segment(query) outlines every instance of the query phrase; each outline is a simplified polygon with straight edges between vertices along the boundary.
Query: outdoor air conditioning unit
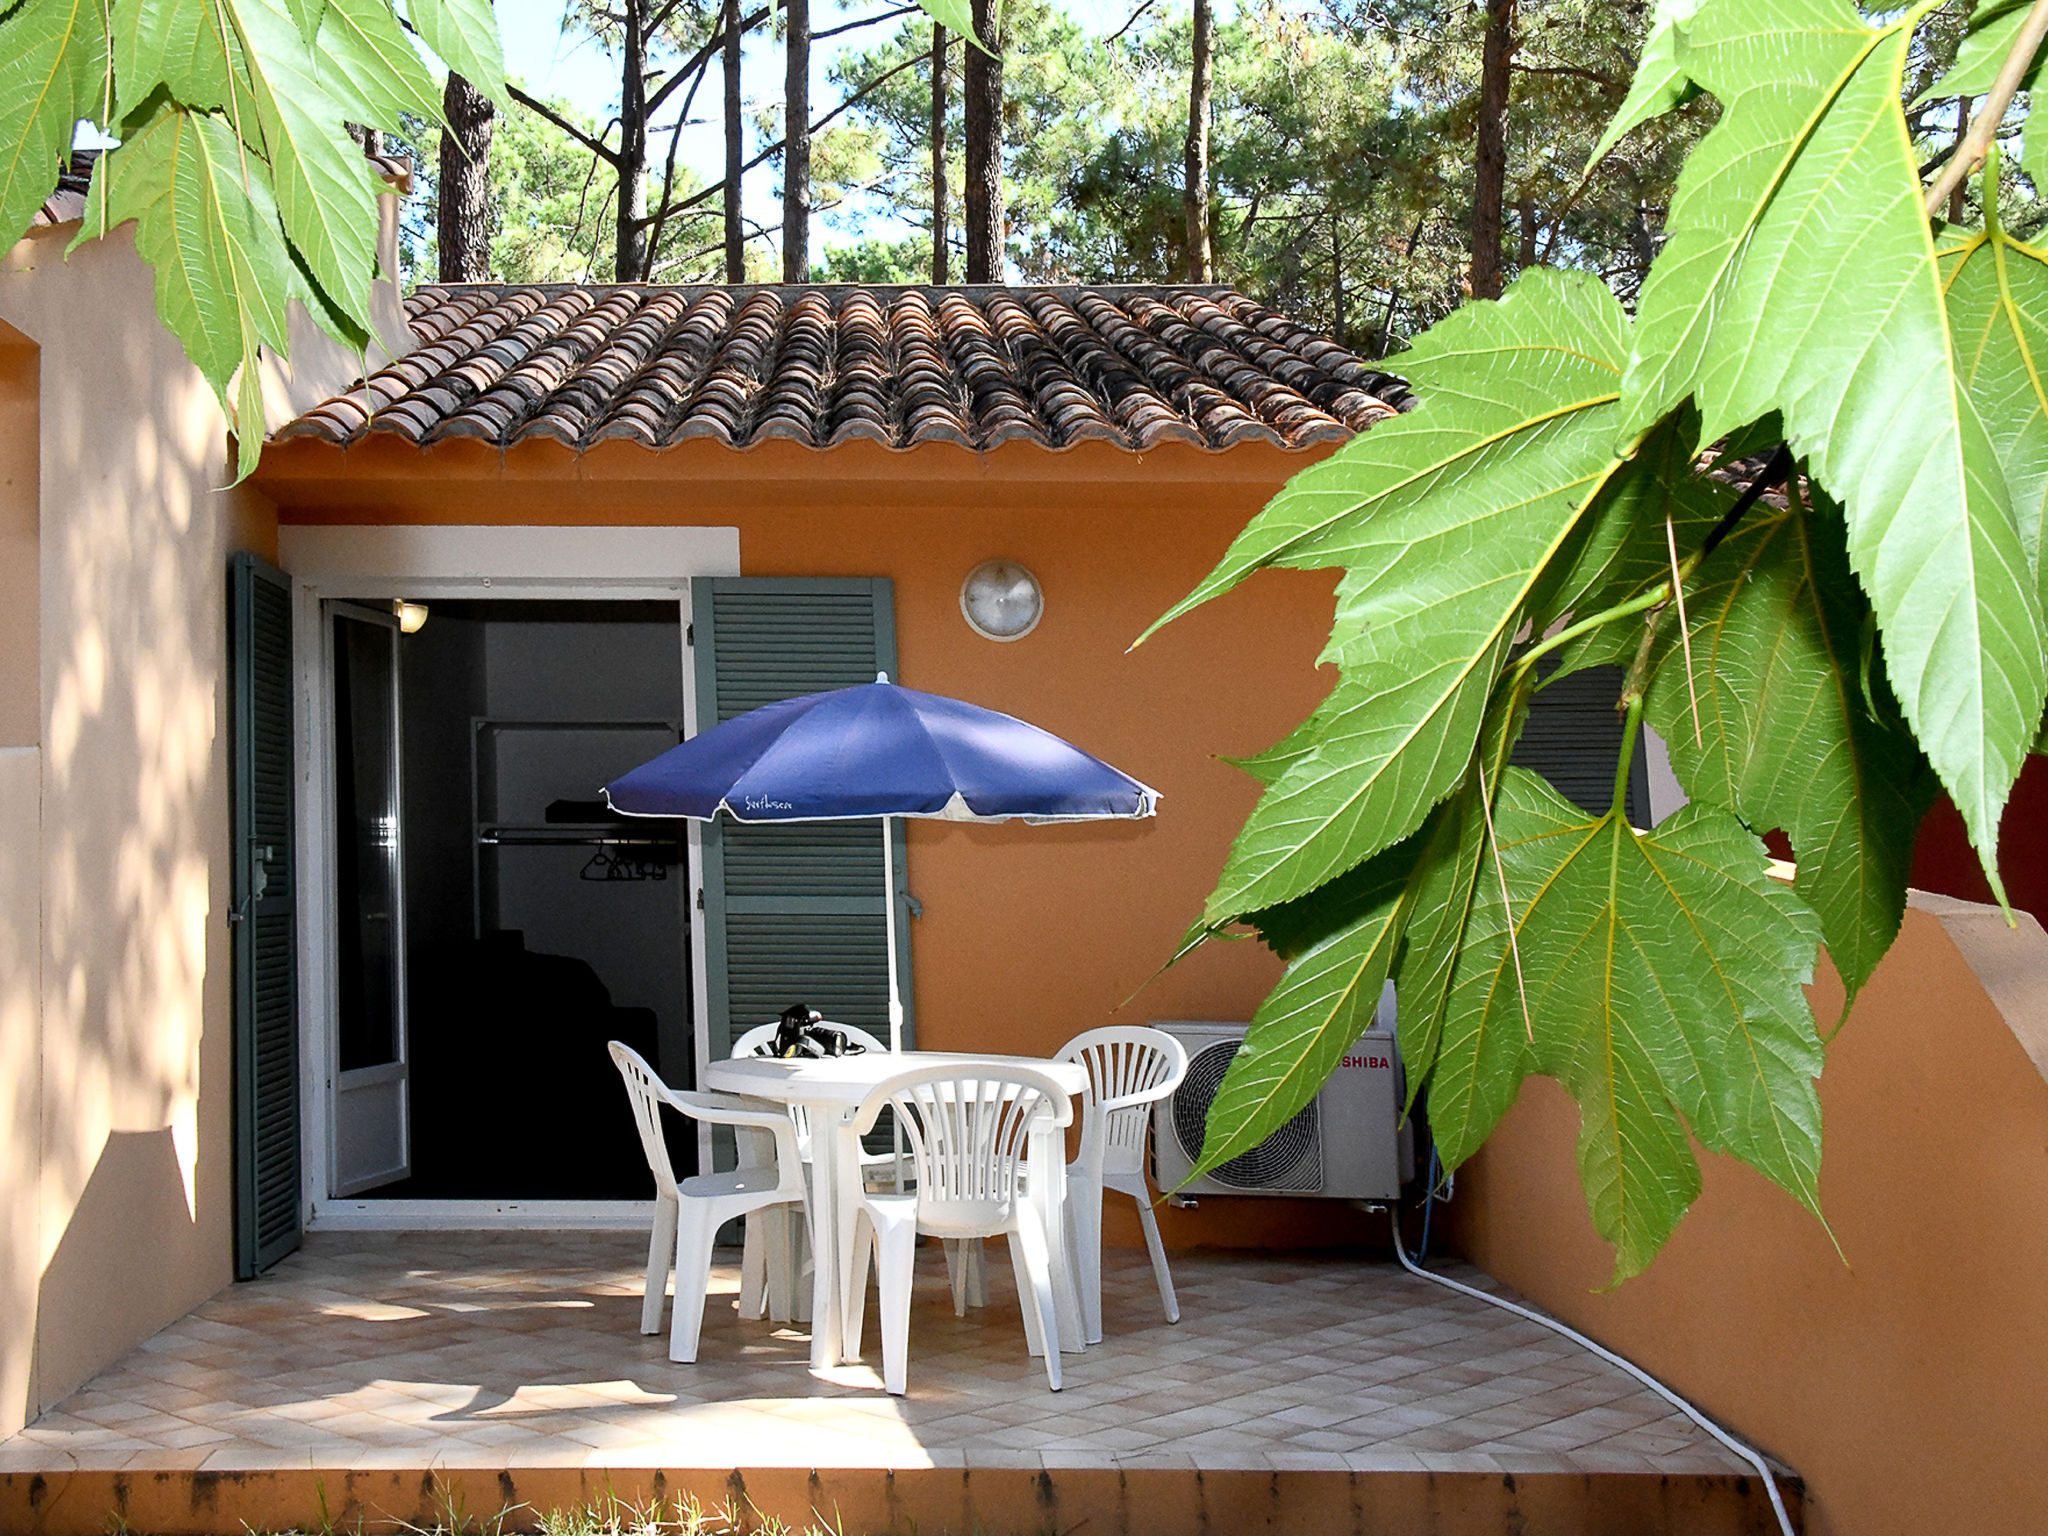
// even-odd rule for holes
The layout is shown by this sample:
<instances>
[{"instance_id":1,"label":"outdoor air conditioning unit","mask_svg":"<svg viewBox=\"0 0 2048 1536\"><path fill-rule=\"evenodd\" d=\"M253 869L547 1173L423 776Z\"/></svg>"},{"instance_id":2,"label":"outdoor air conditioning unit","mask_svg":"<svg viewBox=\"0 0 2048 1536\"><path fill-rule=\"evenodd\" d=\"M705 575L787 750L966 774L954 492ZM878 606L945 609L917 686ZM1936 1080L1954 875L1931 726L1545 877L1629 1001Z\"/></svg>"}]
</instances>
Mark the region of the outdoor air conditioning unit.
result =
<instances>
[{"instance_id":1,"label":"outdoor air conditioning unit","mask_svg":"<svg viewBox=\"0 0 2048 1536\"><path fill-rule=\"evenodd\" d=\"M1176 1092L1153 1105L1153 1176L1160 1190L1191 1196L1256 1195L1395 1201L1413 1168L1412 1128L1402 1118L1403 1078L1396 1048L1390 988L1373 1027L1347 1052L1324 1088L1301 1112L1262 1143L1199 1179L1180 1187L1200 1155L1209 1108L1247 1029L1244 1024L1156 1020L1152 1026L1176 1037L1189 1053L1189 1072Z\"/></svg>"}]
</instances>

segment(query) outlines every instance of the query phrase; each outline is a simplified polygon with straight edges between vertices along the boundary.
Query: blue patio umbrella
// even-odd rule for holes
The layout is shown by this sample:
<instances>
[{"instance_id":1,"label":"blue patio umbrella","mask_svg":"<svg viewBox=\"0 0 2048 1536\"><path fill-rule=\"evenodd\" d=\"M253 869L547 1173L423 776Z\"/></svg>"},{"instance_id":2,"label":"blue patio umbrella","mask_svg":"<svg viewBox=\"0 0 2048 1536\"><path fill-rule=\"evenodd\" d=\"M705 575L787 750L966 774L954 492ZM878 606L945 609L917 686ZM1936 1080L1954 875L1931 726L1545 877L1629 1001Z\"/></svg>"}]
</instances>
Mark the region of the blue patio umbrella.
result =
<instances>
[{"instance_id":1,"label":"blue patio umbrella","mask_svg":"<svg viewBox=\"0 0 2048 1536\"><path fill-rule=\"evenodd\" d=\"M893 859L886 818L900 816L979 822L1057 822L1150 817L1157 811L1156 791L1039 727L975 705L894 685L883 674L874 682L773 703L712 727L604 787L606 802L623 815L710 819L722 812L747 823L883 818L891 1047L899 1050L903 1012L896 963Z\"/></svg>"}]
</instances>

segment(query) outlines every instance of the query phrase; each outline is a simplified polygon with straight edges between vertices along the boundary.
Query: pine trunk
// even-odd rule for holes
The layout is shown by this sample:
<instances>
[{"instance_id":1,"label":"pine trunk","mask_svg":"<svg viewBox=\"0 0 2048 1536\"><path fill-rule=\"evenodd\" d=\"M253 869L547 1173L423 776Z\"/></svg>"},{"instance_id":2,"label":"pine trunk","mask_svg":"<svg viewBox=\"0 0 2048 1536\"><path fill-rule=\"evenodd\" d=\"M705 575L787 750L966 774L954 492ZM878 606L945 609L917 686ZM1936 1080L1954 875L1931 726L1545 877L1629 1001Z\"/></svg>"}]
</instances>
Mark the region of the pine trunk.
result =
<instances>
[{"instance_id":1,"label":"pine trunk","mask_svg":"<svg viewBox=\"0 0 2048 1536\"><path fill-rule=\"evenodd\" d=\"M969 45L964 48L965 180L966 281L971 285L1001 282L1005 239L1002 170L1003 83L995 0L972 0L972 15L979 48Z\"/></svg>"},{"instance_id":2,"label":"pine trunk","mask_svg":"<svg viewBox=\"0 0 2048 1536\"><path fill-rule=\"evenodd\" d=\"M1487 0L1478 110L1475 162L1475 187L1471 226L1472 254L1469 285L1474 298L1498 299L1503 289L1502 253L1503 213L1506 167L1506 120L1514 39L1515 0Z\"/></svg>"},{"instance_id":3,"label":"pine trunk","mask_svg":"<svg viewBox=\"0 0 2048 1536\"><path fill-rule=\"evenodd\" d=\"M810 113L808 93L810 60L809 0L787 0L786 17L785 126L783 224L783 282L795 284L809 281L808 239L810 216Z\"/></svg>"},{"instance_id":4,"label":"pine trunk","mask_svg":"<svg viewBox=\"0 0 2048 1536\"><path fill-rule=\"evenodd\" d=\"M1213 279L1213 259L1208 217L1209 145L1213 44L1213 33L1210 0L1194 0L1188 128L1185 145L1184 200L1187 246L1187 277L1191 282L1206 283Z\"/></svg>"},{"instance_id":5,"label":"pine trunk","mask_svg":"<svg viewBox=\"0 0 2048 1536\"><path fill-rule=\"evenodd\" d=\"M947 156L947 94L946 59L948 40L945 28L935 24L933 30L930 135L931 143L932 214L933 243L932 254L932 283L943 287L949 280Z\"/></svg>"},{"instance_id":6,"label":"pine trunk","mask_svg":"<svg viewBox=\"0 0 2048 1536\"><path fill-rule=\"evenodd\" d=\"M648 266L646 200L647 126L645 89L647 42L643 29L644 17L637 0L630 0L624 8L625 19L620 114L621 143L616 163L617 181L615 279L621 282L645 281Z\"/></svg>"},{"instance_id":7,"label":"pine trunk","mask_svg":"<svg viewBox=\"0 0 2048 1536\"><path fill-rule=\"evenodd\" d=\"M745 257L741 205L744 151L741 78L742 44L740 0L725 0L723 15L725 34L722 64L724 92L723 111L725 162L725 188L723 198L723 220L725 275L727 283L738 284L745 280Z\"/></svg>"},{"instance_id":8,"label":"pine trunk","mask_svg":"<svg viewBox=\"0 0 2048 1536\"><path fill-rule=\"evenodd\" d=\"M450 128L441 135L439 151L437 230L439 280L443 282L486 282L490 276L490 209L489 154L495 123L495 107L464 78L451 72L444 93L444 112Z\"/></svg>"}]
</instances>

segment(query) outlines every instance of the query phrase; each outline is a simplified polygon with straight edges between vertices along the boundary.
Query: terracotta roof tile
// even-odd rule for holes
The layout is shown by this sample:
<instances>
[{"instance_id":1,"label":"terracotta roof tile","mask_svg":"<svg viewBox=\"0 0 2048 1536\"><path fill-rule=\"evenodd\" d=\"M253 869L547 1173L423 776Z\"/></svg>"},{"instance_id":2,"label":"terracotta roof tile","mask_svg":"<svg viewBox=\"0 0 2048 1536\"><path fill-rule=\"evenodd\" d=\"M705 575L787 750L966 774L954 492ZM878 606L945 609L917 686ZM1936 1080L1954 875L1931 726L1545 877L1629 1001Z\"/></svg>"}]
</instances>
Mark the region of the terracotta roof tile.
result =
<instances>
[{"instance_id":1,"label":"terracotta roof tile","mask_svg":"<svg viewBox=\"0 0 2048 1536\"><path fill-rule=\"evenodd\" d=\"M1412 403L1406 384L1322 336L1230 289L1189 287L963 288L811 286L746 288L479 284L424 287L408 304L419 348L286 426L277 435L348 443L384 431L421 444L462 437L506 445L537 436L580 448L617 437L655 449L703 436L737 447L779 438L824 448L862 439L901 448L938 440L980 450L1022 439L1055 448L1102 440L1133 451L1178 441L1218 449L1253 440L1294 448L1344 439Z\"/></svg>"}]
</instances>

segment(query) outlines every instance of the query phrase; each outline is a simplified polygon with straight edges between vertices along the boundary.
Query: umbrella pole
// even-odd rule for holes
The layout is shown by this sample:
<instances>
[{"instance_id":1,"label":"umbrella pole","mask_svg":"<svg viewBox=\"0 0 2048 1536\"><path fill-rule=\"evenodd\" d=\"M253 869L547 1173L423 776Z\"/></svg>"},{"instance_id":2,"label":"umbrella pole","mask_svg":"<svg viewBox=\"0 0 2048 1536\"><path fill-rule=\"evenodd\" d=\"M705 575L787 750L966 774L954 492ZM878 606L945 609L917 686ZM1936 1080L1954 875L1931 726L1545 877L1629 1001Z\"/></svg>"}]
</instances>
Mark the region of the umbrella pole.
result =
<instances>
[{"instance_id":1,"label":"umbrella pole","mask_svg":"<svg viewBox=\"0 0 2048 1536\"><path fill-rule=\"evenodd\" d=\"M898 1055L903 1050L902 1031L904 1012L900 991L896 933L897 910L891 817L880 817L883 849L885 900L885 934L891 1052ZM905 1184L902 1128L898 1117L891 1112L894 1188L901 1193Z\"/></svg>"},{"instance_id":2,"label":"umbrella pole","mask_svg":"<svg viewBox=\"0 0 2048 1536\"><path fill-rule=\"evenodd\" d=\"M902 1031L905 1010L901 999L897 947L897 904L891 817L880 818L882 832L884 869L886 956L891 1053L899 1053L903 1050Z\"/></svg>"}]
</instances>

